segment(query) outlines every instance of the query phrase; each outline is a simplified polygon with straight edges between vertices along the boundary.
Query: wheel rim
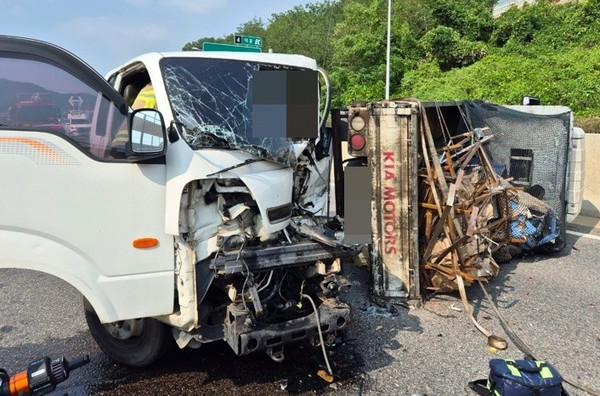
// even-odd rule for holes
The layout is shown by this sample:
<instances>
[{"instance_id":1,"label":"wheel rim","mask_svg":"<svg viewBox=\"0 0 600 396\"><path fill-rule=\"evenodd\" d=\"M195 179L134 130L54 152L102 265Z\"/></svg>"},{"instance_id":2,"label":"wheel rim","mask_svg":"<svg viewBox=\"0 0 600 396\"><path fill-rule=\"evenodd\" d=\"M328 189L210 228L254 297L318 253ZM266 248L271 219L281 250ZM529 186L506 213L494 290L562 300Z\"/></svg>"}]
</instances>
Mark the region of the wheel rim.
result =
<instances>
[{"instance_id":1,"label":"wheel rim","mask_svg":"<svg viewBox=\"0 0 600 396\"><path fill-rule=\"evenodd\" d=\"M138 337L142 334L144 325L143 323L143 319L133 319L127 320L114 322L105 324L102 325L108 333L113 337L120 340L126 340L134 337Z\"/></svg>"}]
</instances>

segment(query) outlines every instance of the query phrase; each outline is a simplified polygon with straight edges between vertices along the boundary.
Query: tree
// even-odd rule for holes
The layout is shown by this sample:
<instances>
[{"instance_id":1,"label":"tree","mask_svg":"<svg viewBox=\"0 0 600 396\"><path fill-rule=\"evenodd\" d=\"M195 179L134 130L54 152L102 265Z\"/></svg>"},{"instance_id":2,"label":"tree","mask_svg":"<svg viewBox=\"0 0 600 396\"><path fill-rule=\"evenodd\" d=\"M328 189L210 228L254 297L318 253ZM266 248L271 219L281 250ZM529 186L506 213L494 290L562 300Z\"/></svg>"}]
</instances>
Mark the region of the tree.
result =
<instances>
[{"instance_id":1,"label":"tree","mask_svg":"<svg viewBox=\"0 0 600 396\"><path fill-rule=\"evenodd\" d=\"M183 51L197 50L201 49L204 42L212 42L228 44L233 44L235 34L239 34L263 37L265 36L265 29L263 21L259 18L255 18L237 27L236 32L220 38L210 37L203 37L194 41L185 44L182 49Z\"/></svg>"},{"instance_id":2,"label":"tree","mask_svg":"<svg viewBox=\"0 0 600 396\"><path fill-rule=\"evenodd\" d=\"M494 27L494 23L491 17L493 5L496 1L484 0L432 0L427 3L436 24L452 28L456 31L464 38L471 41L487 41Z\"/></svg>"},{"instance_id":3,"label":"tree","mask_svg":"<svg viewBox=\"0 0 600 396\"><path fill-rule=\"evenodd\" d=\"M336 25L342 16L342 1L325 1L321 3L313 3L302 6L297 6L286 12L272 15L265 33L266 37L265 41L274 52L301 54L316 59L318 64L327 69L331 68L334 51L332 39Z\"/></svg>"},{"instance_id":4,"label":"tree","mask_svg":"<svg viewBox=\"0 0 600 396\"><path fill-rule=\"evenodd\" d=\"M475 42L462 38L459 33L452 28L440 25L426 33L418 43L423 49L428 60L433 60L437 61L441 69L447 71L454 67L460 67L467 66L481 59L486 53L486 45L480 42Z\"/></svg>"},{"instance_id":5,"label":"tree","mask_svg":"<svg viewBox=\"0 0 600 396\"><path fill-rule=\"evenodd\" d=\"M377 100L383 98L385 91L387 36L387 10L388 2L384 0L376 0L368 2L356 0L347 0L344 6L343 17L336 27L335 38L334 66L331 72L335 90L334 94L335 104L342 105L358 100ZM425 9L418 6L423 0L413 0L414 8L407 5L408 1L393 1L390 64L390 91L397 90L405 71L415 67L421 55L415 36L428 28L430 21ZM355 88L354 84L361 84Z\"/></svg>"}]
</instances>

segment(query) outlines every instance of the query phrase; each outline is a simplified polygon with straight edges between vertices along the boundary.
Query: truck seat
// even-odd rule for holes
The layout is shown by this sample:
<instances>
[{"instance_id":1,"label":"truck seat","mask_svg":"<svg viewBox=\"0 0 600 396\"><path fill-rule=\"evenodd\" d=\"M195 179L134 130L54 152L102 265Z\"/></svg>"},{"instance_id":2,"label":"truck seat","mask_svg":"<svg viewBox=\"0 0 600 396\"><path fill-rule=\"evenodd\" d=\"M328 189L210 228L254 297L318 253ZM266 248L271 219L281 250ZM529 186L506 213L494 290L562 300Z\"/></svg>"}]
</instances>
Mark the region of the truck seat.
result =
<instances>
[{"instance_id":1,"label":"truck seat","mask_svg":"<svg viewBox=\"0 0 600 396\"><path fill-rule=\"evenodd\" d=\"M132 84L127 84L129 85L126 85L123 92L123 96L129 106L132 106L140 90L138 87Z\"/></svg>"}]
</instances>

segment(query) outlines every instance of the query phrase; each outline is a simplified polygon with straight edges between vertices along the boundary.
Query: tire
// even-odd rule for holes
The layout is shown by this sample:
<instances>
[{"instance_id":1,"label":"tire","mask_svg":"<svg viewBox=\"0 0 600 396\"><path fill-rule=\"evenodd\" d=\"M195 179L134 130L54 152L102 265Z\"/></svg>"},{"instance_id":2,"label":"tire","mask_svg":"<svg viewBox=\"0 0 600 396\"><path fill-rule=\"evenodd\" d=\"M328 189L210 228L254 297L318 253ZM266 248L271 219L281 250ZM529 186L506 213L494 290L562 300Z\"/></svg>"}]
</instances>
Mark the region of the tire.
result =
<instances>
[{"instance_id":1,"label":"tire","mask_svg":"<svg viewBox=\"0 0 600 396\"><path fill-rule=\"evenodd\" d=\"M145 367L153 363L167 352L173 344L173 339L171 335L170 328L165 324L150 318L144 318L133 321L116 322L112 324L102 324L88 301L84 299L84 308L86 321L93 338L103 352L116 362L133 367ZM135 323L135 334L126 334L128 333L119 334L119 337L113 336L109 330L111 327L116 331L116 326L126 324Z\"/></svg>"}]
</instances>

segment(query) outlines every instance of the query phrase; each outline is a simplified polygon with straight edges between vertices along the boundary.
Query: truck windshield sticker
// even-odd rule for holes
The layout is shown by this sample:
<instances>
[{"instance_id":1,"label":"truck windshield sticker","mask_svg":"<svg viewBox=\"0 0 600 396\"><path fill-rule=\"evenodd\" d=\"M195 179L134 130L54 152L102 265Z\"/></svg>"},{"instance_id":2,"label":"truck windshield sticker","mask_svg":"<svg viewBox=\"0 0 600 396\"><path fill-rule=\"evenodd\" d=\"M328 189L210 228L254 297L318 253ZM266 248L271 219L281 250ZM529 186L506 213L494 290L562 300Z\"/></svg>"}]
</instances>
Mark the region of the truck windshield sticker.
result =
<instances>
[{"instance_id":1,"label":"truck windshield sticker","mask_svg":"<svg viewBox=\"0 0 600 396\"><path fill-rule=\"evenodd\" d=\"M214 147L244 150L260 157L278 162L288 166L294 166L296 161L293 149L292 139L271 137L261 138L253 136L252 131L253 120L252 115L252 79L254 71L272 67L255 63L230 60L208 59L168 58L162 64L166 89L177 120L182 123L185 129L184 138L192 148Z\"/></svg>"}]
</instances>

